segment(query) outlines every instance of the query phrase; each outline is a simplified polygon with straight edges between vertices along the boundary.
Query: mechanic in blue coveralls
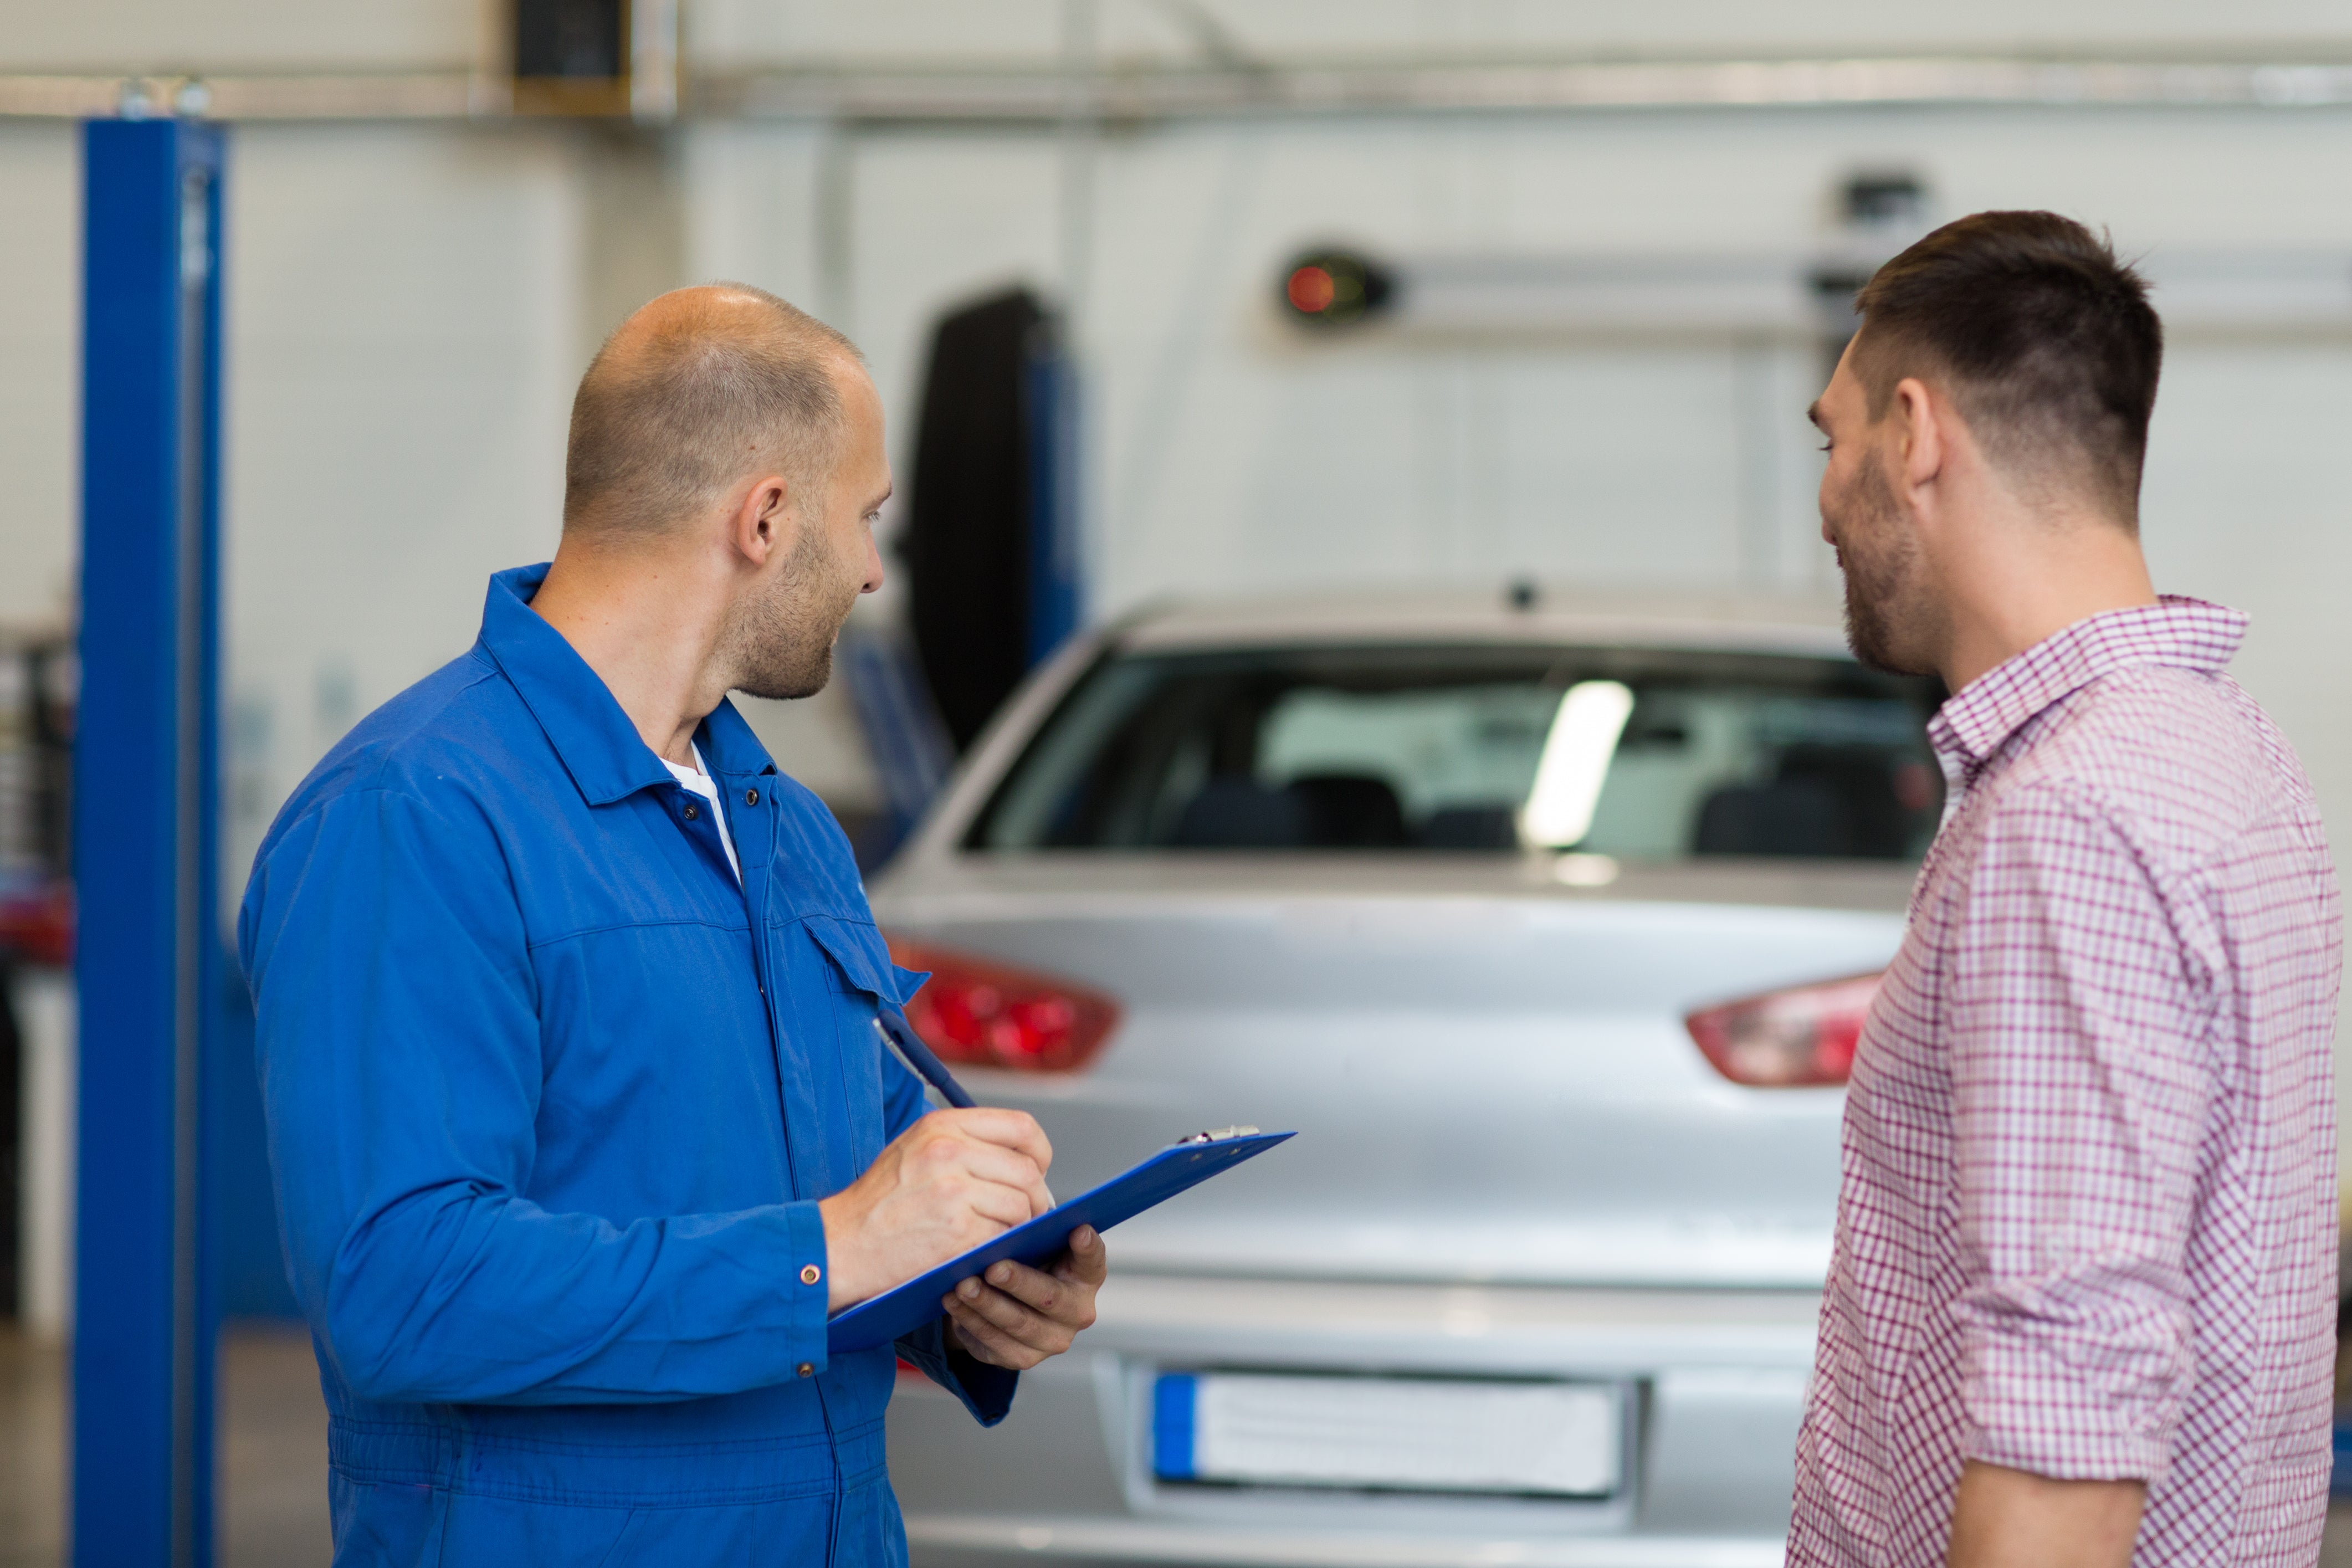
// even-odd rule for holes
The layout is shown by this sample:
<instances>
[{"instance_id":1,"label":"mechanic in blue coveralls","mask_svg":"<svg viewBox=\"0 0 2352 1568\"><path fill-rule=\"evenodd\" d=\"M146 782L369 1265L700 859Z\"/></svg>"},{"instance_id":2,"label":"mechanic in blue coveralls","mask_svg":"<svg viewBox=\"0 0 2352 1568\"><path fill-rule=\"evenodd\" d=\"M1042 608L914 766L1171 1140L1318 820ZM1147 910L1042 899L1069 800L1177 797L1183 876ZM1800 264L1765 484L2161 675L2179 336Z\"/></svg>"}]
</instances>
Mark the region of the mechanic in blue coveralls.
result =
<instances>
[{"instance_id":1,"label":"mechanic in blue coveralls","mask_svg":"<svg viewBox=\"0 0 2352 1568\"><path fill-rule=\"evenodd\" d=\"M819 801L778 770L726 696L807 697L826 684L834 640L856 596L883 581L870 528L891 486L877 395L845 340L772 296L723 285L664 295L622 326L587 370L572 410L562 542L553 563L495 575L474 648L371 714L289 800L260 850L240 916L241 956L255 992L271 1153L295 1289L311 1327L328 1402L337 1564L903 1564L907 1547L885 1468L884 1414L896 1375L891 1349L827 1357L826 1318L1047 1208L1048 1142L1026 1114L993 1109L927 1111L920 1083L877 1039L877 1007L902 1003L920 979L892 966L842 834ZM944 1300L945 1317L895 1348L987 1423L1003 1418L1020 1371L1065 1350L1092 1320L1106 1250L1085 1228L1050 1271L1001 1264Z\"/></svg>"}]
</instances>

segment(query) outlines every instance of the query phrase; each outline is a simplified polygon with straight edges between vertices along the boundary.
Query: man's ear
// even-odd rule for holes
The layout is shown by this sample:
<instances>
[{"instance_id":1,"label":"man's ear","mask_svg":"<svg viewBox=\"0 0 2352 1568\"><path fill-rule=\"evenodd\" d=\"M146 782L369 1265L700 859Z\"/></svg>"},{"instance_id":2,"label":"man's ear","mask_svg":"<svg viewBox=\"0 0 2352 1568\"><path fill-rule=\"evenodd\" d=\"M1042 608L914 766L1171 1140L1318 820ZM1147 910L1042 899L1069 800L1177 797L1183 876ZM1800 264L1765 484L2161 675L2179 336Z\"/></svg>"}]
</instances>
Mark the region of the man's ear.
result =
<instances>
[{"instance_id":1,"label":"man's ear","mask_svg":"<svg viewBox=\"0 0 2352 1568\"><path fill-rule=\"evenodd\" d=\"M1949 436L1943 410L1938 407L1924 383L1916 378L1903 378L1895 387L1890 413L1896 422L1902 458L1902 480L1906 489L1915 490L1934 483L1944 465Z\"/></svg>"},{"instance_id":2,"label":"man's ear","mask_svg":"<svg viewBox=\"0 0 2352 1568\"><path fill-rule=\"evenodd\" d=\"M797 524L796 510L792 505L789 483L781 476L770 475L754 481L748 489L730 521L730 541L736 551L755 566L763 565L779 548L788 552L793 542L792 534Z\"/></svg>"}]
</instances>

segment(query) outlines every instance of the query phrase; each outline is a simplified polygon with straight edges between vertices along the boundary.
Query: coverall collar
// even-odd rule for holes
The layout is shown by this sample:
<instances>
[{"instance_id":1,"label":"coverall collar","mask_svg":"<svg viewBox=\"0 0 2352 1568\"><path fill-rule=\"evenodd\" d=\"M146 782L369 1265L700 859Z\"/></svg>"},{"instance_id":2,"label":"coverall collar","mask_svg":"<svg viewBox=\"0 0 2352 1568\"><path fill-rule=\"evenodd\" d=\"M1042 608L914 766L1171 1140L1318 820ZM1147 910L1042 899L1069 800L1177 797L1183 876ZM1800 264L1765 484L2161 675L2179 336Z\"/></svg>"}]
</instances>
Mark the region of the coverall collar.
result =
<instances>
[{"instance_id":1,"label":"coverall collar","mask_svg":"<svg viewBox=\"0 0 2352 1568\"><path fill-rule=\"evenodd\" d=\"M556 629L529 607L550 568L542 563L494 574L489 582L478 644L507 675L542 729L573 782L592 806L611 804L646 787L676 784L661 759L644 741L603 679ZM757 774L775 773L773 762L730 702L724 700L698 729L695 740L713 774Z\"/></svg>"}]
</instances>

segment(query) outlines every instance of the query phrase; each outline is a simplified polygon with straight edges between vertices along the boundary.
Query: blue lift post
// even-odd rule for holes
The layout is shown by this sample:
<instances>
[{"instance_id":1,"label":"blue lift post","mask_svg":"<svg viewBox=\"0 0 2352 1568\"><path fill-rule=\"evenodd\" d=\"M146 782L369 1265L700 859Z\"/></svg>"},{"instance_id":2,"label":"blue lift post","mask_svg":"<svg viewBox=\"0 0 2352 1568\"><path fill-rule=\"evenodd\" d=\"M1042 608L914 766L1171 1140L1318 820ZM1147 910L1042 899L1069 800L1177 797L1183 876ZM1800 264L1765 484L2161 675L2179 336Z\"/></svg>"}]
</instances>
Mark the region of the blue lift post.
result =
<instances>
[{"instance_id":1,"label":"blue lift post","mask_svg":"<svg viewBox=\"0 0 2352 1568\"><path fill-rule=\"evenodd\" d=\"M73 799L80 1066L73 1442L73 1562L80 1568L209 1568L213 1554L213 1387L218 1315L201 1203L201 1069L222 981L216 879L222 134L213 127L164 117L92 121L86 125L80 669Z\"/></svg>"}]
</instances>

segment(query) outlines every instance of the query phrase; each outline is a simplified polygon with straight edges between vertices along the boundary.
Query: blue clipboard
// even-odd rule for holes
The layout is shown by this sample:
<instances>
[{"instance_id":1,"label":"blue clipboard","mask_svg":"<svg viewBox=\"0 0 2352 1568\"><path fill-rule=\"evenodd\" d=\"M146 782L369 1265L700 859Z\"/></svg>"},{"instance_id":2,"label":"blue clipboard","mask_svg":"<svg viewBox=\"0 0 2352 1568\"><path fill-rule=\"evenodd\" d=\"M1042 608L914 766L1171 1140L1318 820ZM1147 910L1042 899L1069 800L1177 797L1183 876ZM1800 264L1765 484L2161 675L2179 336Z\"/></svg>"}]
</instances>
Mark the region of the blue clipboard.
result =
<instances>
[{"instance_id":1,"label":"blue clipboard","mask_svg":"<svg viewBox=\"0 0 2352 1568\"><path fill-rule=\"evenodd\" d=\"M940 1300L957 1286L1003 1258L1034 1266L1065 1251L1069 1235L1083 1224L1102 1232L1296 1135L1286 1132L1245 1134L1173 1145L1156 1153L1122 1174L1039 1215L887 1292L850 1308L828 1321L828 1353L837 1354L883 1346L943 1315Z\"/></svg>"}]
</instances>

